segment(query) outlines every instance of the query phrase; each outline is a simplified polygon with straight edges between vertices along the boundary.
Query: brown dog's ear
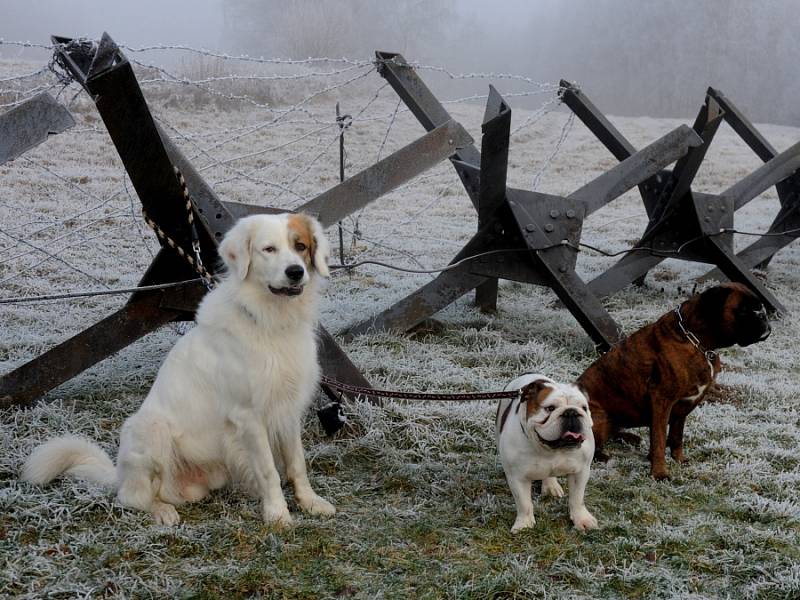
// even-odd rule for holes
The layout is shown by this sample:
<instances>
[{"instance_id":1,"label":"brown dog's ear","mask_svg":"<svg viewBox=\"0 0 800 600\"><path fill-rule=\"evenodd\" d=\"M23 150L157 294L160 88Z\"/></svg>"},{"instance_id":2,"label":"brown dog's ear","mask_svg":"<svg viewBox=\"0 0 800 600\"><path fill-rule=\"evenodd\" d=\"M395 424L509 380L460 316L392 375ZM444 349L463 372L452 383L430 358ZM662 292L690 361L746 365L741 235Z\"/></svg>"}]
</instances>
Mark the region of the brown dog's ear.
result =
<instances>
[{"instance_id":1,"label":"brown dog's ear","mask_svg":"<svg viewBox=\"0 0 800 600\"><path fill-rule=\"evenodd\" d=\"M521 388L521 403L526 403L526 419L539 410L541 404L552 389L552 382L545 379L537 379Z\"/></svg>"},{"instance_id":2,"label":"brown dog's ear","mask_svg":"<svg viewBox=\"0 0 800 600\"><path fill-rule=\"evenodd\" d=\"M735 290L731 287L726 285L719 285L710 288L702 292L699 297L702 308L711 310L716 309L721 310L725 304L730 295Z\"/></svg>"}]
</instances>

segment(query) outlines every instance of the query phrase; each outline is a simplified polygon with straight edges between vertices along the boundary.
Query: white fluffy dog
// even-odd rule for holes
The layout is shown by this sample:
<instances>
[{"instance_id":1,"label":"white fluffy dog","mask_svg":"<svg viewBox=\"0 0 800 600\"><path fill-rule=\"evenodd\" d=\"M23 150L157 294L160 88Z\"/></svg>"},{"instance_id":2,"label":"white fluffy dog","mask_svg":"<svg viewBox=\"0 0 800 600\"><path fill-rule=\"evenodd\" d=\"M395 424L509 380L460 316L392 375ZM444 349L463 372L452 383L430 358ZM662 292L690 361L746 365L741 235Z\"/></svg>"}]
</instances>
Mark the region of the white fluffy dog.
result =
<instances>
[{"instance_id":1,"label":"white fluffy dog","mask_svg":"<svg viewBox=\"0 0 800 600\"><path fill-rule=\"evenodd\" d=\"M300 507L310 514L334 515L335 507L312 491L307 475L301 436L301 418L316 393L320 374L315 340L319 277L328 277L329 245L318 221L301 214L249 216L238 221L223 240L218 250L229 271L223 281L204 298L196 313L196 325L170 351L140 409L123 423L117 468L103 450L88 440L71 436L54 439L37 448L24 465L21 479L42 485L64 473L114 487L123 505L150 512L158 524L178 524L177 504L203 499L210 491L232 482L242 484L262 498L263 517L267 522L285 526L292 521L282 490L278 468L282 465Z\"/></svg>"}]
</instances>

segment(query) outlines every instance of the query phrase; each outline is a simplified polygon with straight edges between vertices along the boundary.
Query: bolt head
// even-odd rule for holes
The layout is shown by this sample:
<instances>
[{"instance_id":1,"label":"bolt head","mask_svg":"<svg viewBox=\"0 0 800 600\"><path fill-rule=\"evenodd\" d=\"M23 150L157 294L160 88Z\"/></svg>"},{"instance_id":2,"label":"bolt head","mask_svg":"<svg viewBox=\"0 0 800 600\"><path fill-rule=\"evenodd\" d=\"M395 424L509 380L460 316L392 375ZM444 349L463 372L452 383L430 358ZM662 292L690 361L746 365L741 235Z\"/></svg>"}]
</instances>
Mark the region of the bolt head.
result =
<instances>
[{"instance_id":1,"label":"bolt head","mask_svg":"<svg viewBox=\"0 0 800 600\"><path fill-rule=\"evenodd\" d=\"M552 224L549 224L545 225L545 231L550 232L551 232L554 230L554 226Z\"/></svg>"},{"instance_id":2,"label":"bolt head","mask_svg":"<svg viewBox=\"0 0 800 600\"><path fill-rule=\"evenodd\" d=\"M559 216L559 212L557 210L553 209L554 210L551 210L549 214L551 218L555 219L556 218Z\"/></svg>"},{"instance_id":3,"label":"bolt head","mask_svg":"<svg viewBox=\"0 0 800 600\"><path fill-rule=\"evenodd\" d=\"M567 218L571 219L575 217L576 215L575 211L573 210L568 210L566 213Z\"/></svg>"},{"instance_id":4,"label":"bolt head","mask_svg":"<svg viewBox=\"0 0 800 600\"><path fill-rule=\"evenodd\" d=\"M535 231L536 228L534 224L530 223L525 226L526 231L531 232Z\"/></svg>"},{"instance_id":5,"label":"bolt head","mask_svg":"<svg viewBox=\"0 0 800 600\"><path fill-rule=\"evenodd\" d=\"M567 272L567 268L566 265L562 265L559 267L559 271L562 273L566 273Z\"/></svg>"}]
</instances>

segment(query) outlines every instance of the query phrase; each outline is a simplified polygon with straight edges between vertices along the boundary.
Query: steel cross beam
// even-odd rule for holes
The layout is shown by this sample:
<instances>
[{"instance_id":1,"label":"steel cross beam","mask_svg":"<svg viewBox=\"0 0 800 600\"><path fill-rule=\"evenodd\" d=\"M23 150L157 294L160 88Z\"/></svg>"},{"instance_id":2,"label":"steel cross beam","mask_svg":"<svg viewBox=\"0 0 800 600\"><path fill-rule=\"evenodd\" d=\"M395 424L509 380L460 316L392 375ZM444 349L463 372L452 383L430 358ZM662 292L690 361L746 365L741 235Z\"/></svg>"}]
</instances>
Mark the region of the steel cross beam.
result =
<instances>
[{"instance_id":1,"label":"steel cross beam","mask_svg":"<svg viewBox=\"0 0 800 600\"><path fill-rule=\"evenodd\" d=\"M765 268L779 250L790 244L800 236L800 172L794 171L775 185L781 208L765 235L738 253L737 257L749 268ZM742 112L719 90L709 87L706 94L715 99L725 112L724 119L762 161L768 164L777 159L779 154ZM721 279L725 276L716 268L700 278L702 280ZM786 151L790 154L782 153L784 158L790 161L793 156L800 152L800 148L796 145Z\"/></svg>"},{"instance_id":2,"label":"steel cross beam","mask_svg":"<svg viewBox=\"0 0 800 600\"><path fill-rule=\"evenodd\" d=\"M771 311L785 311L784 307L733 252L732 234L719 232L733 227L734 212L742 204L752 198L749 194L766 182L773 185L785 177L785 163L773 163L748 177L749 185L736 186L717 196L692 192L691 185L725 114L723 109L714 97L708 95L692 127L704 143L689 150L672 171L663 171L639 188L650 221L636 246L639 250L628 253L614 265L588 284L589 289L600 297L608 296L635 282L641 283L649 270L667 258L715 264L729 279L743 283L756 293ZM577 86L562 80L562 99L618 160L626 158L634 148L605 117Z\"/></svg>"},{"instance_id":3,"label":"steel cross beam","mask_svg":"<svg viewBox=\"0 0 800 600\"><path fill-rule=\"evenodd\" d=\"M47 140L50 135L61 133L74 126L75 121L67 109L46 92L43 92L0 115L0 165L17 158L25 152Z\"/></svg>"},{"instance_id":4,"label":"steel cross beam","mask_svg":"<svg viewBox=\"0 0 800 600\"><path fill-rule=\"evenodd\" d=\"M470 291L490 280L507 279L550 287L601 349L606 349L620 337L619 327L575 272L578 245L584 218L629 189L654 176L660 169L684 156L689 148L699 145L701 141L690 128L683 126L622 162L618 166L589 183L566 198L507 187L506 182L509 143L511 108L491 86L482 128L483 134L479 166L457 159L451 159L463 180L476 183L479 230L450 264L460 263L382 313L355 326L346 333L350 336L374 330L408 330ZM491 256L474 256L491 251Z\"/></svg>"},{"instance_id":5,"label":"steel cross beam","mask_svg":"<svg viewBox=\"0 0 800 600\"><path fill-rule=\"evenodd\" d=\"M98 43L53 37L58 58L94 100L144 208L166 233L185 248L190 248L190 238L181 191L173 172L173 165L181 169L198 213L199 233L203 262L209 266L218 264L216 245L237 218L251 214L286 212L278 209L234 203L222 202L152 117L130 64L107 33ZM193 320L195 310L206 291L203 285L195 283L159 291L135 292L124 307L104 320L0 378L0 407L31 404L38 397L169 321ZM301 207L318 216L325 227L329 226L446 158L473 140L456 122L447 121L423 137ZM333 379L365 387L370 385L326 330L320 326L320 359L324 373ZM196 273L169 248L162 248L142 278L140 285L176 282L196 278ZM322 387L330 396L334 392Z\"/></svg>"},{"instance_id":6,"label":"steel cross beam","mask_svg":"<svg viewBox=\"0 0 800 600\"><path fill-rule=\"evenodd\" d=\"M376 51L376 59L379 74L384 77L428 132L453 118L447 111L401 54L381 51ZM475 169L480 169L481 155L474 145L470 144L463 147L450 158L474 207L478 210L479 194L479 182L474 178ZM475 303L483 312L493 312L497 310L498 279L489 277L476 287Z\"/></svg>"}]
</instances>

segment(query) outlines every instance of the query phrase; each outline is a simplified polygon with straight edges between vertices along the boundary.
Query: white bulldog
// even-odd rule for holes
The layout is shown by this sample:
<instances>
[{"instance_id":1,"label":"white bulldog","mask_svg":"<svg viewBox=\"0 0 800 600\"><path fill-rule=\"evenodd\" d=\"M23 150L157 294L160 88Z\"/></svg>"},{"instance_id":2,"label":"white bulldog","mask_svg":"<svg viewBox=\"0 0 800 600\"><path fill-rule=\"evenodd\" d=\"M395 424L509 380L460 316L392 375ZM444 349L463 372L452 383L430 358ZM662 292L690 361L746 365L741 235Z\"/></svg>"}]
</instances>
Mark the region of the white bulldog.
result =
<instances>
[{"instance_id":1,"label":"white bulldog","mask_svg":"<svg viewBox=\"0 0 800 600\"><path fill-rule=\"evenodd\" d=\"M599 527L597 520L585 507L584 495L595 447L587 396L576 385L558 383L541 374L526 374L510 382L505 389L520 389L520 397L499 402L496 420L496 432L499 454L517 509L517 516L512 528L512 533L531 527L535 524L531 491L532 480L542 480L542 493L561 498L565 493L555 477L566 475L568 480L570 516L576 529L583 531Z\"/></svg>"}]
</instances>

